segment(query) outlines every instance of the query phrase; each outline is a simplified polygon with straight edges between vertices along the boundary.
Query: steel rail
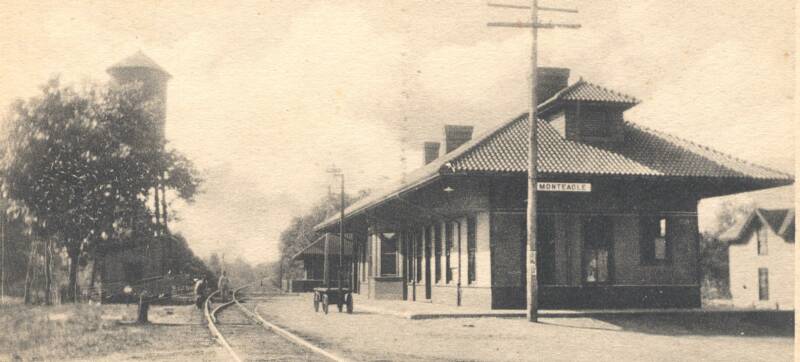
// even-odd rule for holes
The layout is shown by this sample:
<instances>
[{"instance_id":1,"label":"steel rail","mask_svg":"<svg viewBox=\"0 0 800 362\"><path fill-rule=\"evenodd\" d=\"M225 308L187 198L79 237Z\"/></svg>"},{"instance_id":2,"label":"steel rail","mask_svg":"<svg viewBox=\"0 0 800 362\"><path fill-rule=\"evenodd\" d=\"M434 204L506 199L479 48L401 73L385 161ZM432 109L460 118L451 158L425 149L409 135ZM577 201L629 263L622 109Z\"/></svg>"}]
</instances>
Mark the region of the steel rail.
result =
<instances>
[{"instance_id":1,"label":"steel rail","mask_svg":"<svg viewBox=\"0 0 800 362\"><path fill-rule=\"evenodd\" d=\"M204 303L204 314L207 320L207 326L217 342L230 354L234 361L241 362L243 361L235 352L216 326L217 321L215 316L217 312L228 306L232 305L235 301L224 303L218 306L212 311L210 309L211 298L217 294L219 294L219 291L215 291L207 297Z\"/></svg>"},{"instance_id":2,"label":"steel rail","mask_svg":"<svg viewBox=\"0 0 800 362\"><path fill-rule=\"evenodd\" d=\"M237 292L250 286L246 285L234 291L233 296L233 303L235 303L241 312L253 320L267 330L272 332L296 344L330 360L339 362L348 361L348 360L321 348L315 345L299 336L263 319L255 309L251 311L244 307L239 301L236 296Z\"/></svg>"}]
</instances>

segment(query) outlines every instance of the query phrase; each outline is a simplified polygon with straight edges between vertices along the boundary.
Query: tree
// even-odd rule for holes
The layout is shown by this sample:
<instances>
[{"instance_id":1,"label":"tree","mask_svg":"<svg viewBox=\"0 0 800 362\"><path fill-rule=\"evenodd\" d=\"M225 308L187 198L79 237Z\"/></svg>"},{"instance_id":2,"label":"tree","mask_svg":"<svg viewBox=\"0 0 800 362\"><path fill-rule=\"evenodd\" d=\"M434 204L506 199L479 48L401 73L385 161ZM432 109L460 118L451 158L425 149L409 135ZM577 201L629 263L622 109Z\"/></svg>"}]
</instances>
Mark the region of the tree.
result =
<instances>
[{"instance_id":1,"label":"tree","mask_svg":"<svg viewBox=\"0 0 800 362\"><path fill-rule=\"evenodd\" d=\"M221 272L222 268L221 262L219 257L217 253L212 253L209 257L207 264L208 268L215 274Z\"/></svg>"},{"instance_id":2,"label":"tree","mask_svg":"<svg viewBox=\"0 0 800 362\"><path fill-rule=\"evenodd\" d=\"M234 261L228 264L226 268L226 273L230 280L232 285L242 286L245 285L255 283L259 278L255 269L246 261L241 256L237 256Z\"/></svg>"},{"instance_id":3,"label":"tree","mask_svg":"<svg viewBox=\"0 0 800 362\"><path fill-rule=\"evenodd\" d=\"M282 232L280 236L280 261L274 267L273 273L278 275L278 282L284 278L287 273L290 277L295 276L300 272L292 264L290 258L315 241L320 235L314 229L314 227L325 220L329 217L338 213L340 206L340 199L329 194L328 196L320 200L313 206L309 212L304 215L294 217L291 222L289 227ZM369 190L363 190L352 196L345 194L345 207L369 195Z\"/></svg>"},{"instance_id":4,"label":"tree","mask_svg":"<svg viewBox=\"0 0 800 362\"><path fill-rule=\"evenodd\" d=\"M719 236L732 227L739 221L746 217L753 208L753 204L747 203L738 204L730 201L724 201L717 210L713 224L700 237L700 267L703 278L703 296L707 299L730 298L728 242L719 240Z\"/></svg>"},{"instance_id":5,"label":"tree","mask_svg":"<svg viewBox=\"0 0 800 362\"><path fill-rule=\"evenodd\" d=\"M157 133L158 115L156 102L148 99L139 84L108 88L91 84L79 90L69 86L62 86L56 77L40 88L43 93L26 101L15 102L8 116L3 134L1 171L3 179L3 194L11 201L9 211L12 216L22 218L34 234L45 240L52 240L65 249L70 262L68 296L75 301L77 286L77 274L82 258L120 245L147 241L154 235L163 233L163 226L153 222L154 214L147 203L152 187L159 182L185 200L191 201L200 181L190 161L174 150L167 150ZM165 169L165 180L158 179Z\"/></svg>"},{"instance_id":6,"label":"tree","mask_svg":"<svg viewBox=\"0 0 800 362\"><path fill-rule=\"evenodd\" d=\"M176 274L185 274L191 277L207 277L213 279L215 278L215 274L201 259L197 257L189 247L188 242L181 234L168 235L172 244L172 252L170 256L171 264L174 267L173 272Z\"/></svg>"}]
</instances>

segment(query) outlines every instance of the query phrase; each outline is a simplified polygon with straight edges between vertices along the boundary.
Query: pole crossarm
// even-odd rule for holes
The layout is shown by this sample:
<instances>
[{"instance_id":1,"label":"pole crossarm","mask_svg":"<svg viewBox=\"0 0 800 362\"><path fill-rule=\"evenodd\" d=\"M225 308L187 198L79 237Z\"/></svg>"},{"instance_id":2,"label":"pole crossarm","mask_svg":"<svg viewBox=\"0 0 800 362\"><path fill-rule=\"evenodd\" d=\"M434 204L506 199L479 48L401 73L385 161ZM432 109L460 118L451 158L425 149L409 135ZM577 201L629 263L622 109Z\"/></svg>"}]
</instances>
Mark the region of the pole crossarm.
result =
<instances>
[{"instance_id":1,"label":"pole crossarm","mask_svg":"<svg viewBox=\"0 0 800 362\"><path fill-rule=\"evenodd\" d=\"M561 8L545 7L540 6L536 9L543 11L559 12L570 13L578 13L578 10L576 9Z\"/></svg>"},{"instance_id":2,"label":"pole crossarm","mask_svg":"<svg viewBox=\"0 0 800 362\"><path fill-rule=\"evenodd\" d=\"M525 5L504 4L498 3L488 3L487 5L490 7L504 8L513 9L527 9L527 10L531 9L531 6ZM578 13L578 9L560 8L538 6L536 10L545 11L557 12L572 13Z\"/></svg>"},{"instance_id":3,"label":"pole crossarm","mask_svg":"<svg viewBox=\"0 0 800 362\"><path fill-rule=\"evenodd\" d=\"M579 24L553 23L540 23L514 22L489 22L486 26L495 27L500 27L523 28L540 28L544 29L563 28L578 29L582 26Z\"/></svg>"},{"instance_id":4,"label":"pole crossarm","mask_svg":"<svg viewBox=\"0 0 800 362\"><path fill-rule=\"evenodd\" d=\"M487 6L492 7L504 8L517 9L531 9L531 7L526 5L517 5L509 4L493 3L489 2L491 3L487 3Z\"/></svg>"}]
</instances>

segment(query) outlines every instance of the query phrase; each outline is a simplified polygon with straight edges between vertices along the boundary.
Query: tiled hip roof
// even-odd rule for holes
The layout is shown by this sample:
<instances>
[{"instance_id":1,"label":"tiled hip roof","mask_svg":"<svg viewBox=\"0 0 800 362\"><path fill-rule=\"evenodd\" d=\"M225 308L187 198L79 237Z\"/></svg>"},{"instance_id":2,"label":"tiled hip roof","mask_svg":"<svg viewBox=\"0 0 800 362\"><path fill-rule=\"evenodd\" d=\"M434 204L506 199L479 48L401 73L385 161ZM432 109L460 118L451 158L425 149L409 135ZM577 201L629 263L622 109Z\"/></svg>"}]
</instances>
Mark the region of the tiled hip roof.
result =
<instances>
[{"instance_id":1,"label":"tiled hip roof","mask_svg":"<svg viewBox=\"0 0 800 362\"><path fill-rule=\"evenodd\" d=\"M542 173L563 174L658 176L719 177L735 177L765 179L791 179L791 176L740 160L678 138L650 130L628 123L624 123L625 139L620 146L608 149L563 138L548 122L538 120L538 171ZM476 146L451 161L453 172L527 172L527 146L529 122L526 115L522 115Z\"/></svg>"}]
</instances>

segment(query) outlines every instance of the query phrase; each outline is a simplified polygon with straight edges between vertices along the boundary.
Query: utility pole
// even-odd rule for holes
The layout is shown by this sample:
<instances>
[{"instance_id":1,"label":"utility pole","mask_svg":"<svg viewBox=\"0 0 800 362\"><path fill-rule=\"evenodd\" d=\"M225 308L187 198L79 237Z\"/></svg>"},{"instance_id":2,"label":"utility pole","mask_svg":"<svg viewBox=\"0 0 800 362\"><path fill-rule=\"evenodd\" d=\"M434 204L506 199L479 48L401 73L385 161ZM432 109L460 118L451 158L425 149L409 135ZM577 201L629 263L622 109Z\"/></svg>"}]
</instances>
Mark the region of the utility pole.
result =
<instances>
[{"instance_id":1,"label":"utility pole","mask_svg":"<svg viewBox=\"0 0 800 362\"><path fill-rule=\"evenodd\" d=\"M495 27L530 28L532 37L530 59L530 83L529 128L527 178L528 184L526 217L527 215L527 246L526 250L527 270L527 317L530 322L538 322L538 291L537 258L537 192L536 188L537 182L537 115L538 101L536 91L538 72L537 58L538 34L538 28L580 28L579 24L572 24L540 23L538 17L538 10L556 12L577 13L577 10L538 6L538 0L531 0L531 6L490 3L487 6L511 9L530 9L530 23L514 22L489 22L488 26Z\"/></svg>"},{"instance_id":2,"label":"utility pole","mask_svg":"<svg viewBox=\"0 0 800 362\"><path fill-rule=\"evenodd\" d=\"M6 214L4 212L0 219L0 305L5 304L5 245L5 240Z\"/></svg>"},{"instance_id":3,"label":"utility pole","mask_svg":"<svg viewBox=\"0 0 800 362\"><path fill-rule=\"evenodd\" d=\"M344 183L344 175L342 170L334 167L328 168L327 172L332 173L334 177L340 177L341 184L340 193L340 211L339 234L340 243L339 244L339 254L337 278L339 293L341 296L342 288L342 277L343 259L345 238L344 235L345 202ZM326 255L326 261L327 259L327 253Z\"/></svg>"}]
</instances>

